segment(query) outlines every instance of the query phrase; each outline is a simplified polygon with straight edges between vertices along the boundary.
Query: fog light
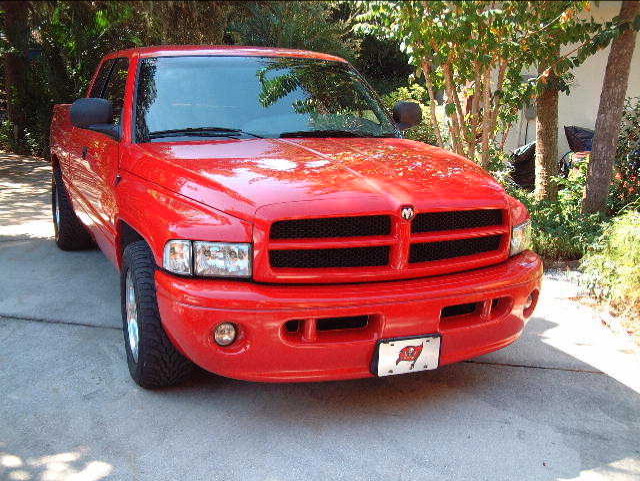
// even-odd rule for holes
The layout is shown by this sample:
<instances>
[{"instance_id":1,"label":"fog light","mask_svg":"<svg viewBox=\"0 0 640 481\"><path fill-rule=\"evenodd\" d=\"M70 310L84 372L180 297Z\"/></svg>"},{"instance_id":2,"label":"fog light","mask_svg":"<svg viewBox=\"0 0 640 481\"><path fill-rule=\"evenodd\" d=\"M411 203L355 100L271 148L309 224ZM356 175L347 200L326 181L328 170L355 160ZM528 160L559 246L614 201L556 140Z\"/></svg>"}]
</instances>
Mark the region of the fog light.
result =
<instances>
[{"instance_id":1,"label":"fog light","mask_svg":"<svg viewBox=\"0 0 640 481\"><path fill-rule=\"evenodd\" d=\"M234 324L225 322L220 324L215 328L214 333L214 339L217 344L221 346L227 346L233 343L236 337L237 333L236 328Z\"/></svg>"},{"instance_id":2,"label":"fog light","mask_svg":"<svg viewBox=\"0 0 640 481\"><path fill-rule=\"evenodd\" d=\"M523 313L525 317L529 317L532 315L537 303L539 295L539 291L534 289L530 294L525 301L523 307Z\"/></svg>"},{"instance_id":3,"label":"fog light","mask_svg":"<svg viewBox=\"0 0 640 481\"><path fill-rule=\"evenodd\" d=\"M524 310L528 310L530 309L532 305L534 300L532 294L530 294L526 300L524 306Z\"/></svg>"}]
</instances>

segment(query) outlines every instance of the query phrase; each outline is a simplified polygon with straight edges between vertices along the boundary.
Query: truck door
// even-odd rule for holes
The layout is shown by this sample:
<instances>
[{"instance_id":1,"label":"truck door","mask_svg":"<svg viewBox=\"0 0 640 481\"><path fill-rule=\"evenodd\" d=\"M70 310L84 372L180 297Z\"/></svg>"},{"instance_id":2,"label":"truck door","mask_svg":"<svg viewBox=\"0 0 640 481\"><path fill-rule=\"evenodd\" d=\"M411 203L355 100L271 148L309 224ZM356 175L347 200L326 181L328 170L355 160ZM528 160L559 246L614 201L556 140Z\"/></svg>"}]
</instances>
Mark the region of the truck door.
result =
<instances>
[{"instance_id":1,"label":"truck door","mask_svg":"<svg viewBox=\"0 0 640 481\"><path fill-rule=\"evenodd\" d=\"M114 254L114 246L116 233L115 218L117 211L115 188L119 159L119 141L109 135L91 130L74 127L73 156L73 182L77 189L76 200L83 212L78 214L90 230L102 250L110 257ZM112 102L114 115L113 122L120 126L126 81L128 73L128 58L119 58L112 61L109 73L103 83L102 88L98 85L95 92L92 88L91 96L108 99Z\"/></svg>"}]
</instances>

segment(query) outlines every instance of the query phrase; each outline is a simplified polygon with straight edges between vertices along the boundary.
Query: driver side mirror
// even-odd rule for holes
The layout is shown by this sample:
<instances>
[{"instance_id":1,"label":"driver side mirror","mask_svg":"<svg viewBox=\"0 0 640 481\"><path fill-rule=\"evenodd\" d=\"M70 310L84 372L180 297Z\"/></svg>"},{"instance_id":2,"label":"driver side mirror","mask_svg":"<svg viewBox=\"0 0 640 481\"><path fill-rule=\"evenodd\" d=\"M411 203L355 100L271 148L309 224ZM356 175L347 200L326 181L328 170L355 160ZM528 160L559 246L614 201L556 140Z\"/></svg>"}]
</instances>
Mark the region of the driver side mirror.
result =
<instances>
[{"instance_id":1,"label":"driver side mirror","mask_svg":"<svg viewBox=\"0 0 640 481\"><path fill-rule=\"evenodd\" d=\"M420 107L416 102L400 101L395 103L393 110L393 119L399 129L404 130L419 124L422 119L422 112Z\"/></svg>"},{"instance_id":2,"label":"driver side mirror","mask_svg":"<svg viewBox=\"0 0 640 481\"><path fill-rule=\"evenodd\" d=\"M82 98L73 102L70 110L71 122L76 127L103 133L116 139L116 141L119 137L119 126L113 123L113 110L111 101L99 98Z\"/></svg>"}]
</instances>

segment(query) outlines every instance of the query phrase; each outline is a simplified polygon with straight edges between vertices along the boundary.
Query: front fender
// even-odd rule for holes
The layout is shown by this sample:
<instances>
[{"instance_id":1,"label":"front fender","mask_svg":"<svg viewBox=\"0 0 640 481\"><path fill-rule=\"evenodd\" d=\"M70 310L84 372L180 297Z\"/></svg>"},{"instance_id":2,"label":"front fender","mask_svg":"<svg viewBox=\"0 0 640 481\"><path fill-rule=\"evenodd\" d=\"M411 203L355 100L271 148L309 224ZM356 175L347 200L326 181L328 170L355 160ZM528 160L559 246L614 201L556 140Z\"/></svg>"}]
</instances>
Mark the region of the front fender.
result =
<instances>
[{"instance_id":1,"label":"front fender","mask_svg":"<svg viewBox=\"0 0 640 481\"><path fill-rule=\"evenodd\" d=\"M164 246L169 239L183 239L228 242L252 242L252 224L168 190L134 175L123 172L122 178L117 187L118 204L119 208L118 225L123 221L144 238L151 248L157 265L161 266L162 262ZM122 230L118 229L117 266L121 268L122 256Z\"/></svg>"}]
</instances>

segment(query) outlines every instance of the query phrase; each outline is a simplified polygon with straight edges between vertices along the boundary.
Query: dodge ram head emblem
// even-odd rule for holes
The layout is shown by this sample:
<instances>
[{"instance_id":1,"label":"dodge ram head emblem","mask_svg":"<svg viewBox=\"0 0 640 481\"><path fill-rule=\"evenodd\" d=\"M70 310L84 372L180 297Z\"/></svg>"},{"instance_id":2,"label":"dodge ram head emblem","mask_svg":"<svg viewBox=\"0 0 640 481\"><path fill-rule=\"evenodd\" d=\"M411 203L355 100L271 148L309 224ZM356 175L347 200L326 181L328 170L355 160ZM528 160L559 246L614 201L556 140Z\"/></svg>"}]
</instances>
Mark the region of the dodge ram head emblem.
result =
<instances>
[{"instance_id":1,"label":"dodge ram head emblem","mask_svg":"<svg viewBox=\"0 0 640 481\"><path fill-rule=\"evenodd\" d=\"M408 220L412 220L415 214L413 207L407 206L409 207L403 207L401 211L401 215L403 219Z\"/></svg>"}]
</instances>

